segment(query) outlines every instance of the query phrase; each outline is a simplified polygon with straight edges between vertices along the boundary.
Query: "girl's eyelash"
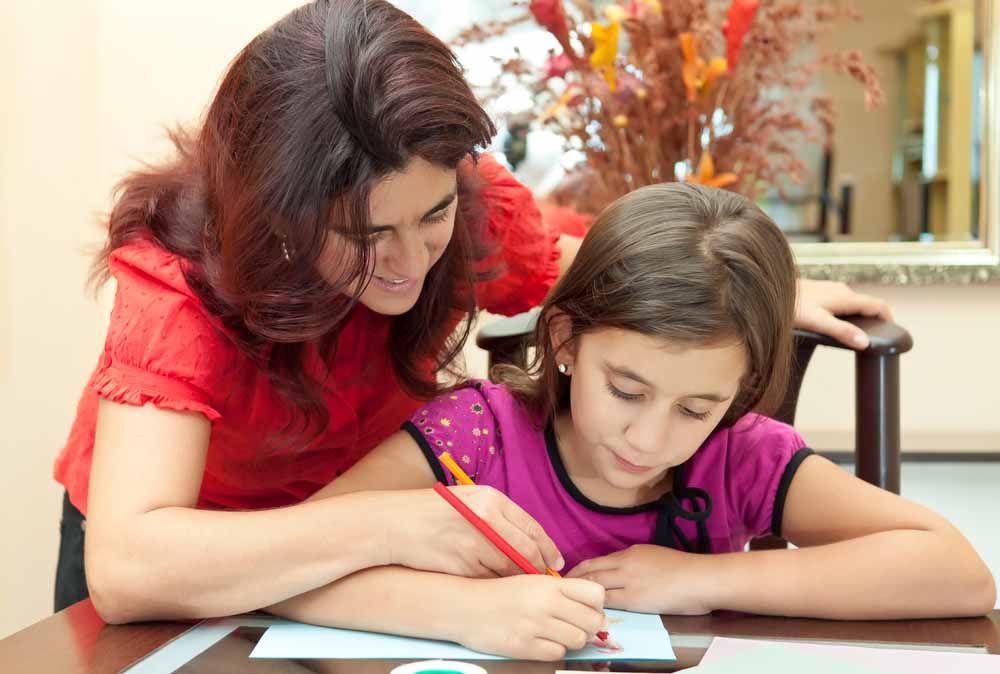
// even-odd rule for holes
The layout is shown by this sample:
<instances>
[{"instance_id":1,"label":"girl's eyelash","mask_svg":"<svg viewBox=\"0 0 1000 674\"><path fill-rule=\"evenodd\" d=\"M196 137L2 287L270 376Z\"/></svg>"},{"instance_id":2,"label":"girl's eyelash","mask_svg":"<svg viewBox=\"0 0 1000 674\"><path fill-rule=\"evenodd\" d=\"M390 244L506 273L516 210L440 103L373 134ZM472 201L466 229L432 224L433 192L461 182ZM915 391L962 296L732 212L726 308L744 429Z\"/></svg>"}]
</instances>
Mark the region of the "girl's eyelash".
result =
<instances>
[{"instance_id":1,"label":"girl's eyelash","mask_svg":"<svg viewBox=\"0 0 1000 674\"><path fill-rule=\"evenodd\" d=\"M607 383L606 388L610 394L620 399L630 401L638 400L641 396L636 394L629 394L622 391L613 386L611 383Z\"/></svg>"},{"instance_id":2,"label":"girl's eyelash","mask_svg":"<svg viewBox=\"0 0 1000 674\"><path fill-rule=\"evenodd\" d=\"M642 395L634 394L629 394L618 389L609 382L606 384L606 388L610 394L620 399L628 401L634 401L639 399ZM682 414L687 417L702 421L706 419L710 414L710 412L704 412L700 413L683 406L679 406Z\"/></svg>"}]
</instances>

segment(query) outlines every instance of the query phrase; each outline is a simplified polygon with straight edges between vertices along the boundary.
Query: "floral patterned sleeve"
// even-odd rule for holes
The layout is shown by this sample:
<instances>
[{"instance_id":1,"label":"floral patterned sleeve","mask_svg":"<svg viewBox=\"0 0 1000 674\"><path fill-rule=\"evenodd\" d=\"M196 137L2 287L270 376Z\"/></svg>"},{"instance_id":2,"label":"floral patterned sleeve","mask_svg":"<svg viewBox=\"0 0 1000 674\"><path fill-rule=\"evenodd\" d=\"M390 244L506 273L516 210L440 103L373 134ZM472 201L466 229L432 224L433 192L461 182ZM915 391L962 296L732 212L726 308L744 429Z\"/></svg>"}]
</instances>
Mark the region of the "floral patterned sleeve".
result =
<instances>
[{"instance_id":1,"label":"floral patterned sleeve","mask_svg":"<svg viewBox=\"0 0 1000 674\"><path fill-rule=\"evenodd\" d=\"M500 468L500 440L495 418L488 401L477 384L473 383L466 387L440 396L417 410L402 427L419 445L438 480L450 485L456 484L455 479L438 458L442 452L448 452L470 477L477 482L491 482L492 473Z\"/></svg>"}]
</instances>

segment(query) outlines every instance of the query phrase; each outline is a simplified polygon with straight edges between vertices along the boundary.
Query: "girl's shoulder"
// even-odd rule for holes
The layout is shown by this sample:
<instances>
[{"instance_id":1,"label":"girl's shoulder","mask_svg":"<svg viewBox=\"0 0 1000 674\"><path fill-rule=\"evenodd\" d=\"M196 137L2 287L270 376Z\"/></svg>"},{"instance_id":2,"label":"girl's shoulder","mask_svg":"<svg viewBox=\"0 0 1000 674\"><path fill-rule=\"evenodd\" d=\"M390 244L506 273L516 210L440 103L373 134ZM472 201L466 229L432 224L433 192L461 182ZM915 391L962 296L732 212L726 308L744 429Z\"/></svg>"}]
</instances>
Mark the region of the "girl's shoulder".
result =
<instances>
[{"instance_id":1,"label":"girl's shoulder","mask_svg":"<svg viewBox=\"0 0 1000 674\"><path fill-rule=\"evenodd\" d=\"M505 386L482 379L471 379L439 396L426 405L424 409L433 409L437 410L448 409L458 412L460 416L478 422L485 418L492 420L509 419L512 415L519 416L529 414L521 403Z\"/></svg>"},{"instance_id":2,"label":"girl's shoulder","mask_svg":"<svg viewBox=\"0 0 1000 674\"><path fill-rule=\"evenodd\" d=\"M728 443L741 448L752 448L763 442L772 443L804 445L804 441L796 429L790 425L772 418L756 413L748 413L739 419L730 427L726 429Z\"/></svg>"},{"instance_id":3,"label":"girl's shoulder","mask_svg":"<svg viewBox=\"0 0 1000 674\"><path fill-rule=\"evenodd\" d=\"M713 471L723 469L730 479L737 475L747 474L754 475L782 469L797 452L807 447L805 440L792 426L760 414L748 413L730 427L718 429L710 435L691 459L691 463Z\"/></svg>"}]
</instances>

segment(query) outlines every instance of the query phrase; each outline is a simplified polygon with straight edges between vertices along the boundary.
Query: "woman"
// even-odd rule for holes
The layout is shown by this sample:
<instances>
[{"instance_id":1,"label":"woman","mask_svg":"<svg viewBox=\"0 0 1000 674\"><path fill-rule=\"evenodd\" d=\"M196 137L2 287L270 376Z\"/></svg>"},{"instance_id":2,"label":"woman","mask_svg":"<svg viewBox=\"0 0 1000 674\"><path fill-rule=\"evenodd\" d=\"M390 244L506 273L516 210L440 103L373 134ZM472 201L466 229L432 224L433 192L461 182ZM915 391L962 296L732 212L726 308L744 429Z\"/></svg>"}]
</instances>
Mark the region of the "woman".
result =
<instances>
[{"instance_id":1,"label":"woman","mask_svg":"<svg viewBox=\"0 0 1000 674\"><path fill-rule=\"evenodd\" d=\"M544 226L529 193L494 161L474 154L495 132L448 49L403 12L380 0L331 0L301 6L252 41L231 64L197 134L175 134L176 159L125 178L110 218L108 242L95 267L98 278L116 277L117 292L104 350L82 396L68 441L55 463L55 476L66 488L56 592L56 609L89 595L107 622L216 616L272 605L364 568L388 564L466 575L510 574L516 569L429 490L357 494L305 502L398 427L420 403L439 391L435 373L452 362L470 328L454 329L478 307L511 314L538 304L575 251L575 242ZM467 496L471 505L538 566L561 567L556 548L537 524L505 497L484 487ZM828 312L886 314L883 303L832 284L803 286L798 323L848 340L850 328Z\"/></svg>"}]
</instances>

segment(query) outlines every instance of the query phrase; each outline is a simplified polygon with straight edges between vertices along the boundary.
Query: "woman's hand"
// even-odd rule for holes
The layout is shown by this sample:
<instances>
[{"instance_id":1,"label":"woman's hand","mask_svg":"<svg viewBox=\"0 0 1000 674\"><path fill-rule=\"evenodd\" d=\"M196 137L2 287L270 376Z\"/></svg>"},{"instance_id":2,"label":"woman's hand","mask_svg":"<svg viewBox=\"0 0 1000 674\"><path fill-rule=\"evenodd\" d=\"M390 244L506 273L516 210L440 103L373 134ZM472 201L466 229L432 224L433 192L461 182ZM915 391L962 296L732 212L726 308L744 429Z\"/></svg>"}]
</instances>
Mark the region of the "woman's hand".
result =
<instances>
[{"instance_id":1,"label":"woman's hand","mask_svg":"<svg viewBox=\"0 0 1000 674\"><path fill-rule=\"evenodd\" d=\"M855 292L844 283L803 279L799 281L795 320L795 326L829 336L855 349L863 349L868 347L868 336L856 326L835 317L841 315L855 315L876 316L886 320L891 320L891 314L887 304L880 299Z\"/></svg>"},{"instance_id":2,"label":"woman's hand","mask_svg":"<svg viewBox=\"0 0 1000 674\"><path fill-rule=\"evenodd\" d=\"M563 660L567 650L581 649L604 625L604 589L596 583L578 579L564 579L543 575L522 575L506 578L468 582L471 590L463 596L470 613L463 620L457 640L468 648L518 659L553 661Z\"/></svg>"},{"instance_id":3,"label":"woman's hand","mask_svg":"<svg viewBox=\"0 0 1000 674\"><path fill-rule=\"evenodd\" d=\"M524 573L432 489L392 492L382 492L391 521L387 529L387 563L455 575L484 578L520 574ZM502 493L488 486L457 486L449 489L540 571L548 567L558 571L565 563L554 543L534 519Z\"/></svg>"},{"instance_id":4,"label":"woman's hand","mask_svg":"<svg viewBox=\"0 0 1000 674\"><path fill-rule=\"evenodd\" d=\"M697 615L711 612L716 607L710 606L710 594L714 581L709 570L710 556L682 552L655 545L634 545L624 550L585 561L576 566L567 577L594 581L606 589L606 605L611 608L647 613L682 615Z\"/></svg>"}]
</instances>

